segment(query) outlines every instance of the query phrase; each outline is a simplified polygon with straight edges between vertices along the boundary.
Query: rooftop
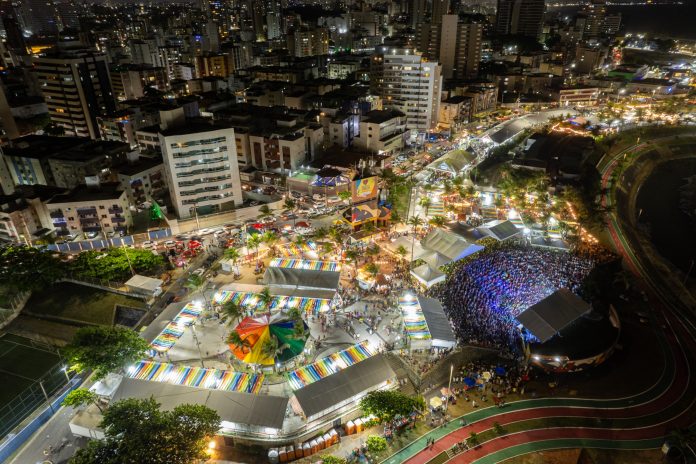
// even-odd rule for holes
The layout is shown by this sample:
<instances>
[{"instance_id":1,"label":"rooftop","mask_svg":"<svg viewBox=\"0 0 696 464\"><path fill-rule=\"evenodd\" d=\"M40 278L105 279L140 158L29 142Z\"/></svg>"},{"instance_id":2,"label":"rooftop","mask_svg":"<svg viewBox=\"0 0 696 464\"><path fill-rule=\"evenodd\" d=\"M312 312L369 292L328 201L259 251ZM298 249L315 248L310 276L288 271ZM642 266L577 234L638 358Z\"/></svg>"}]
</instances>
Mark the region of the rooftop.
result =
<instances>
[{"instance_id":1,"label":"rooftop","mask_svg":"<svg viewBox=\"0 0 696 464\"><path fill-rule=\"evenodd\" d=\"M103 183L97 187L93 187L82 184L71 191L67 193L54 196L48 203L51 204L59 204L74 203L96 201L115 200L119 199L124 192L120 189L120 183L115 182Z\"/></svg>"},{"instance_id":2,"label":"rooftop","mask_svg":"<svg viewBox=\"0 0 696 464\"><path fill-rule=\"evenodd\" d=\"M156 158L145 158L141 157L135 162L129 163L125 163L115 167L114 166L114 170L118 172L119 175L129 176L133 176L158 166L161 166L163 163L162 159L158 157Z\"/></svg>"}]
</instances>

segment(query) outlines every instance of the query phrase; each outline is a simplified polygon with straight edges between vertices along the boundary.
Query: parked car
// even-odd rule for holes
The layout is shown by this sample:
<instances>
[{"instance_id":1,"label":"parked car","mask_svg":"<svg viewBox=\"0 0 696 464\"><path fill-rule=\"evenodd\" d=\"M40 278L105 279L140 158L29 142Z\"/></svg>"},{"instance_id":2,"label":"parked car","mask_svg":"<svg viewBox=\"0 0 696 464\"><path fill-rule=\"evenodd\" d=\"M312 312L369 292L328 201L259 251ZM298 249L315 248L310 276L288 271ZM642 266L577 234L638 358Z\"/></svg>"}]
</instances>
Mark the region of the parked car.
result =
<instances>
[{"instance_id":1,"label":"parked car","mask_svg":"<svg viewBox=\"0 0 696 464\"><path fill-rule=\"evenodd\" d=\"M199 268L192 272L192 275L196 275L200 277L202 277L205 272L205 269L203 268Z\"/></svg>"},{"instance_id":2,"label":"parked car","mask_svg":"<svg viewBox=\"0 0 696 464\"><path fill-rule=\"evenodd\" d=\"M146 241L141 244L142 248L150 249L152 248L156 248L157 244L155 242L151 241Z\"/></svg>"}]
</instances>

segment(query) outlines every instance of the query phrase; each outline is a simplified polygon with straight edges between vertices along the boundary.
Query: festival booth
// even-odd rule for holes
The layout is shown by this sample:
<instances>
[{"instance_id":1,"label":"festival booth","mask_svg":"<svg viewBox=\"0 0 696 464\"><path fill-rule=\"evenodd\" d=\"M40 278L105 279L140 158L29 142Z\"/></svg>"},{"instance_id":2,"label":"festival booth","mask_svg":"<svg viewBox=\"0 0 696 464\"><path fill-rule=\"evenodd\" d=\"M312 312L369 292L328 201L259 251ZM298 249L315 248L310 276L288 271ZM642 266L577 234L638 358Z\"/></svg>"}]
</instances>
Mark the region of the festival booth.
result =
<instances>
[{"instance_id":1,"label":"festival booth","mask_svg":"<svg viewBox=\"0 0 696 464\"><path fill-rule=\"evenodd\" d=\"M216 390L143 380L135 378L124 378L111 400L112 403L127 398L146 399L153 398L161 405L161 409L168 411L182 404L193 404L204 405L213 409L218 413L221 419L221 433L236 433L243 432L265 438L274 438L282 429L289 399L285 397L262 395L234 391Z\"/></svg>"},{"instance_id":2,"label":"festival booth","mask_svg":"<svg viewBox=\"0 0 696 464\"><path fill-rule=\"evenodd\" d=\"M614 308L610 307L608 314L593 311L590 305L567 289L561 289L522 312L517 318L531 335L526 337L525 350L532 365L547 371L558 372L570 372L579 371L596 366L604 362L614 351L619 339L621 328L619 317Z\"/></svg>"},{"instance_id":3,"label":"festival booth","mask_svg":"<svg viewBox=\"0 0 696 464\"><path fill-rule=\"evenodd\" d=\"M456 346L456 338L449 321L440 302L436 299L426 297L407 292L399 298L399 307L403 316L404 330L410 342L411 350L424 349L448 349Z\"/></svg>"},{"instance_id":4,"label":"festival booth","mask_svg":"<svg viewBox=\"0 0 696 464\"><path fill-rule=\"evenodd\" d=\"M318 261L310 262L303 260L291 260L291 264L296 267L268 267L265 272L263 282L269 289L272 294L298 298L305 298L317 300L326 300L333 302L339 299L340 266L334 264L330 262L322 262ZM311 308L311 312L316 313L330 309L331 305L327 307ZM316 269L311 268L314 265Z\"/></svg>"},{"instance_id":5,"label":"festival booth","mask_svg":"<svg viewBox=\"0 0 696 464\"><path fill-rule=\"evenodd\" d=\"M287 379L292 391L297 390L336 373L373 356L377 353L368 340L367 340L343 350L336 352L313 363L293 371L287 374Z\"/></svg>"},{"instance_id":6,"label":"festival booth","mask_svg":"<svg viewBox=\"0 0 696 464\"><path fill-rule=\"evenodd\" d=\"M273 298L266 308L259 297L265 286L250 284L229 284L215 294L212 301L217 305L222 305L229 301L233 301L238 305L254 314L268 313L269 309L272 313L277 311L286 312L295 307L307 314L317 314L326 312L340 303L340 298L336 292L328 291L295 289L291 288L270 288Z\"/></svg>"},{"instance_id":7,"label":"festival booth","mask_svg":"<svg viewBox=\"0 0 696 464\"><path fill-rule=\"evenodd\" d=\"M480 232L480 233L488 237L490 237L500 242L506 241L519 236L523 232L514 223L509 220L496 220L484 224L476 229Z\"/></svg>"},{"instance_id":8,"label":"festival booth","mask_svg":"<svg viewBox=\"0 0 696 464\"><path fill-rule=\"evenodd\" d=\"M426 263L410 271L410 274L422 285L426 288L429 288L438 283L446 281L446 274L442 272L437 269L433 269L430 265Z\"/></svg>"},{"instance_id":9,"label":"festival booth","mask_svg":"<svg viewBox=\"0 0 696 464\"><path fill-rule=\"evenodd\" d=\"M295 391L290 403L294 411L305 416L307 423L331 415L336 416L349 408L353 408L361 398L369 392L378 389L393 388L396 384L396 375L383 355L379 354L347 367L333 374L328 375Z\"/></svg>"}]
</instances>

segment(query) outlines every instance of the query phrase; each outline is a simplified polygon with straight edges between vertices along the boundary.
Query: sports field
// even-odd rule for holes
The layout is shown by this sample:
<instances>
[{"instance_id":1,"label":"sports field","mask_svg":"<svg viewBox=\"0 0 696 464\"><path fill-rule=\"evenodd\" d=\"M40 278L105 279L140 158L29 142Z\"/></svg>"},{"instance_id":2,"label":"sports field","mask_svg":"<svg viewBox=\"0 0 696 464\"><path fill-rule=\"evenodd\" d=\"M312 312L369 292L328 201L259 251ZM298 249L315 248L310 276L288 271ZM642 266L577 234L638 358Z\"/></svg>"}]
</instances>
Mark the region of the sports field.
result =
<instances>
[{"instance_id":1,"label":"sports field","mask_svg":"<svg viewBox=\"0 0 696 464\"><path fill-rule=\"evenodd\" d=\"M37 344L32 344L32 340L10 334L0 337L0 386L0 405L6 404L61 362L59 356L48 348Z\"/></svg>"}]
</instances>

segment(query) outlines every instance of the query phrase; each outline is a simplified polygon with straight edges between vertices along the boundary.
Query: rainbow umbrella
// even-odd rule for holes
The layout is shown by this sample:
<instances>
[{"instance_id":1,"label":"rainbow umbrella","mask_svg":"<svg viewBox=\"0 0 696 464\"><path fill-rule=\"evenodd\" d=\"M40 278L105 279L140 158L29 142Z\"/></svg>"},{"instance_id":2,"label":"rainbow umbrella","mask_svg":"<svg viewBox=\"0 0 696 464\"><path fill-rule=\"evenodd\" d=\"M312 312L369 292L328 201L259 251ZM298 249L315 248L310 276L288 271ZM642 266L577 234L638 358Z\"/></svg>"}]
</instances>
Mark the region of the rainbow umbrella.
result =
<instances>
[{"instance_id":1,"label":"rainbow umbrella","mask_svg":"<svg viewBox=\"0 0 696 464\"><path fill-rule=\"evenodd\" d=\"M280 313L273 316L267 314L260 316L244 318L234 329L245 343L240 347L230 343L229 348L237 358L246 363L252 364L271 365L277 362L284 362L302 353L305 345L307 336L299 340L294 335L294 326L295 322ZM278 346L284 348L272 357L264 353L263 346L273 335L278 341ZM308 336L309 332L307 324L303 321L305 332Z\"/></svg>"}]
</instances>

